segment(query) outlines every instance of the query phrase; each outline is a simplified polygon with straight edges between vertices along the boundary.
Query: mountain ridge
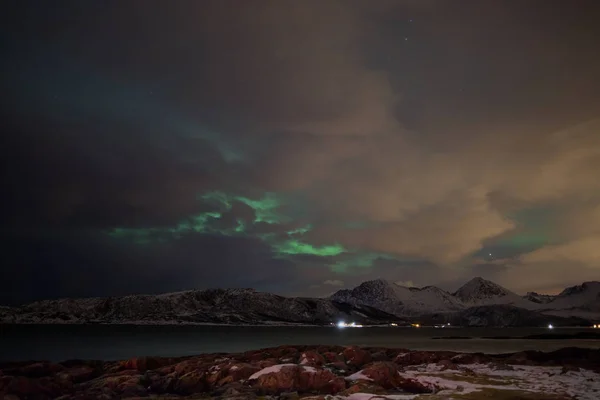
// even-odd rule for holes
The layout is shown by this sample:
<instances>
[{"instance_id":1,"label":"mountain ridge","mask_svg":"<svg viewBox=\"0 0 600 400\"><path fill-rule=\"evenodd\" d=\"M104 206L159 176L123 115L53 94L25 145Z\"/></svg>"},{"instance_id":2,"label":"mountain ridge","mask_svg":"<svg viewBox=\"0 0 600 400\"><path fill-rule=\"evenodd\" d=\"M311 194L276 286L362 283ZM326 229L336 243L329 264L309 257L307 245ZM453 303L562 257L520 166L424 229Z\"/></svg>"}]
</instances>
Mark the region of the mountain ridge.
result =
<instances>
[{"instance_id":1,"label":"mountain ridge","mask_svg":"<svg viewBox=\"0 0 600 400\"><path fill-rule=\"evenodd\" d=\"M556 296L545 295L529 292L525 296L521 296L491 281L479 277L475 277L467 282L454 292L450 293L434 286L428 286L421 288L408 288L389 281L379 279L362 283L353 289L343 289L333 294L330 298L339 301L347 302L353 304L366 304L403 317L409 317L427 310L433 314L437 312L448 313L467 309L473 307L506 305L550 315L571 317L594 318L600 319L600 282L592 281L569 287ZM406 296L406 293L420 293L426 289L436 293L436 297L443 300L437 303L430 296L430 308L423 307L422 300L415 296ZM364 288L369 286L371 282L377 282L377 286L386 286L388 295L384 302L376 293L365 292Z\"/></svg>"},{"instance_id":2,"label":"mountain ridge","mask_svg":"<svg viewBox=\"0 0 600 400\"><path fill-rule=\"evenodd\" d=\"M151 295L145 294L118 297L45 300L37 301L17 307L0 307L0 323L82 324L91 323L136 324L179 324L183 323L206 324L293 324L328 325L342 319L367 324L406 323L420 321L443 321L467 324L471 326L538 326L541 321L551 321L557 324L583 324L600 319L600 282L587 282L567 288L557 296L531 294L521 296L488 280L476 276L452 293L434 286L406 287L381 279L366 281L351 289L342 289L327 298L286 297L249 288L192 290ZM543 297L543 301L531 301Z\"/></svg>"}]
</instances>

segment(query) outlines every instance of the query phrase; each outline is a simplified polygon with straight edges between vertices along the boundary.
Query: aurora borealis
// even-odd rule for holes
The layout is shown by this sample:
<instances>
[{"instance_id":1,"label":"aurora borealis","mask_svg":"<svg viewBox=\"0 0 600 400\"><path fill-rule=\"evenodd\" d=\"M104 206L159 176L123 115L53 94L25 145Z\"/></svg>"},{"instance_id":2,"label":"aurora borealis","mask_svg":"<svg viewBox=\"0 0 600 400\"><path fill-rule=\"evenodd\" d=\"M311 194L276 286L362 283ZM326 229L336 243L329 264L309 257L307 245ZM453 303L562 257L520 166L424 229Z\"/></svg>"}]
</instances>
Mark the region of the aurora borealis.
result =
<instances>
[{"instance_id":1,"label":"aurora borealis","mask_svg":"<svg viewBox=\"0 0 600 400\"><path fill-rule=\"evenodd\" d=\"M516 291L554 292L559 288L598 278L600 237L600 57L598 53L600 5L592 0L573 3L550 0L503 1L382 0L375 2L356 0L211 0L169 3L158 1L62 1L55 3L30 0L7 5L0 28L8 39L2 46L3 187L6 194L2 215L2 283L0 305L61 296L105 296L215 287L249 287L286 295L321 296L375 277L451 289L477 274Z\"/></svg>"}]
</instances>

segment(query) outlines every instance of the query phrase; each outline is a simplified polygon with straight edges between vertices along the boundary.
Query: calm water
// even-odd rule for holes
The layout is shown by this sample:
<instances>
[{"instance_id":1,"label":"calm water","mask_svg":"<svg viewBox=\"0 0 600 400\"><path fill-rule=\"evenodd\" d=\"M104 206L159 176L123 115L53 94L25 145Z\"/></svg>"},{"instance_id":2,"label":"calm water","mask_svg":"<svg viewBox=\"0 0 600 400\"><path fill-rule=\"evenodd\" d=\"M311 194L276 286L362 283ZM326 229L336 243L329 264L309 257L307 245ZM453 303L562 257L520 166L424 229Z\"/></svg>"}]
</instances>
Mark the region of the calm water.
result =
<instances>
[{"instance_id":1,"label":"calm water","mask_svg":"<svg viewBox=\"0 0 600 400\"><path fill-rule=\"evenodd\" d=\"M70 325L20 326L0 325L0 360L6 361L27 360L46 360L57 361L75 358L113 360L145 355L164 356L179 356L215 352L236 352L282 345L318 345L351 345L397 347L418 350L448 350L473 352L499 353L526 350L550 351L563 347L571 346L600 348L600 340L500 340L480 339L484 336L508 336L515 337L551 332L542 328L453 328L447 329L425 328L350 328L342 329L326 327L243 327L221 326L132 326L98 325L82 326ZM439 336L467 336L475 338L470 340L447 339L431 339ZM576 333L585 329L557 329L551 333Z\"/></svg>"}]
</instances>

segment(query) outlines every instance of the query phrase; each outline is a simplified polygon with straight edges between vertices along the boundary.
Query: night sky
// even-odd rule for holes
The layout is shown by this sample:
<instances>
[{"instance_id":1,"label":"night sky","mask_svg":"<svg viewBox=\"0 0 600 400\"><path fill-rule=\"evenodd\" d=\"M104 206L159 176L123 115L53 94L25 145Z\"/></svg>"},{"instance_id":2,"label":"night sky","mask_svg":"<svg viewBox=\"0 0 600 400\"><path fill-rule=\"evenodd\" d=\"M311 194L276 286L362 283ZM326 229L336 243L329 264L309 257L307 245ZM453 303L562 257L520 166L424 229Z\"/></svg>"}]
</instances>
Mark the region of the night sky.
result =
<instances>
[{"instance_id":1,"label":"night sky","mask_svg":"<svg viewBox=\"0 0 600 400\"><path fill-rule=\"evenodd\" d=\"M356 1L352 0L52 1L4 1L1 14L0 92L2 175L0 305L67 296L104 296L224 287L249 287L286 295L322 296L369 279L382 278L408 285L437 285L450 290L474 276L483 276L520 293L531 290L554 293L566 286L600 278L600 2L596 0L466 0Z\"/></svg>"}]
</instances>

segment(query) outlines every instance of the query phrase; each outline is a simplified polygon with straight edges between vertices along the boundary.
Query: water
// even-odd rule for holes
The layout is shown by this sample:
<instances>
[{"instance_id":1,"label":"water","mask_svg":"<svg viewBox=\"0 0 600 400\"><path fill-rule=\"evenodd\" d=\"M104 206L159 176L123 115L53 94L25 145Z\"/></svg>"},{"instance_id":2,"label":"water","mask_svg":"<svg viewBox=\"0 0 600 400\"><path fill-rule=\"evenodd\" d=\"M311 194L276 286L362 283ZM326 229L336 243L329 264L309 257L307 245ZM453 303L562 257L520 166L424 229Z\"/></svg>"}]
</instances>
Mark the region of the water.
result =
<instances>
[{"instance_id":1,"label":"water","mask_svg":"<svg viewBox=\"0 0 600 400\"><path fill-rule=\"evenodd\" d=\"M129 326L107 325L0 325L0 361L36 360L94 359L111 360L123 359L139 356L179 356L218 352L237 352L281 345L356 345L362 346L408 348L414 350L448 350L466 352L502 353L526 350L549 351L570 346L600 348L600 340L528 340L518 339L502 340L480 339L485 336L504 336L517 337L545 333L565 333L574 334L586 329L555 329L551 331L543 328L391 328L373 327L340 329L333 327L269 327L215 326ZM441 336L468 336L474 339L432 339Z\"/></svg>"}]
</instances>

